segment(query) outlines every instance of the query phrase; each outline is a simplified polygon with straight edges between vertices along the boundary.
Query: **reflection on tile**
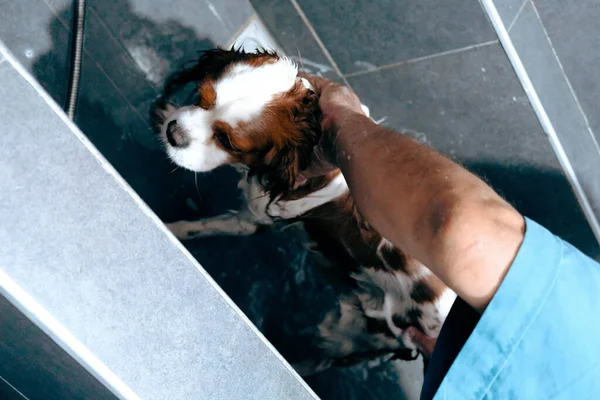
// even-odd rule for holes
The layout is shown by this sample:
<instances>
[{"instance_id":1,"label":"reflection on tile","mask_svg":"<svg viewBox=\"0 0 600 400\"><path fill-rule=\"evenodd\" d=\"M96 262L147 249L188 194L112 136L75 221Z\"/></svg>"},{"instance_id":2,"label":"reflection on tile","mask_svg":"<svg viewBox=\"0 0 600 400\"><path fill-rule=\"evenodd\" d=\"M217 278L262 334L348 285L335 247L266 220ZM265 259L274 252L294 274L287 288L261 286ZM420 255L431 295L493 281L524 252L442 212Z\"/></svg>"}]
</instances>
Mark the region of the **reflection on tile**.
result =
<instances>
[{"instance_id":1,"label":"reflection on tile","mask_svg":"<svg viewBox=\"0 0 600 400\"><path fill-rule=\"evenodd\" d=\"M22 65L34 73L36 77L59 104L63 104L66 97L68 74L69 36L63 25L56 20L53 12L43 1L35 0L0 0L0 13L3 17L0 26L0 38L12 52ZM23 23L26 19L27 23Z\"/></svg>"},{"instance_id":2,"label":"reflection on tile","mask_svg":"<svg viewBox=\"0 0 600 400\"><path fill-rule=\"evenodd\" d=\"M511 32L511 39L522 61L529 73L530 78L557 133L568 157L572 164L597 215L600 215L600 181L597 174L600 169L600 154L576 101L571 92L564 75L548 42L542 25L530 3L524 9ZM585 77L577 77L579 84L586 83L592 88L597 87L596 83L587 82ZM581 57L591 57L587 55L582 52ZM572 73L570 77L580 73Z\"/></svg>"},{"instance_id":3,"label":"reflection on tile","mask_svg":"<svg viewBox=\"0 0 600 400\"><path fill-rule=\"evenodd\" d=\"M493 2L507 30L511 24L514 20L518 13L520 8L527 0L494 0Z\"/></svg>"},{"instance_id":4,"label":"reflection on tile","mask_svg":"<svg viewBox=\"0 0 600 400\"><path fill-rule=\"evenodd\" d=\"M278 0L251 0L252 4L256 10L261 19L287 55L299 62L301 58L305 71L309 73L318 74L328 78L337 80L340 78L337 74L304 22L303 22L298 13L289 0L282 1Z\"/></svg>"},{"instance_id":5,"label":"reflection on tile","mask_svg":"<svg viewBox=\"0 0 600 400\"><path fill-rule=\"evenodd\" d=\"M599 143L600 141L600 114L598 110L598 95L600 91L600 31L598 20L600 14L600 3L594 0L586 0L576 7L570 6L563 1L551 0L535 2L541 18L560 60L594 132Z\"/></svg>"},{"instance_id":6,"label":"reflection on tile","mask_svg":"<svg viewBox=\"0 0 600 400\"><path fill-rule=\"evenodd\" d=\"M387 125L399 130L408 130L419 140L456 158L484 176L524 214L538 221L590 254L596 254L600 252L567 181L562 173L552 150L500 45L495 44L464 52L427 60L383 71L350 78L350 82L375 118L387 117Z\"/></svg>"},{"instance_id":7,"label":"reflection on tile","mask_svg":"<svg viewBox=\"0 0 600 400\"><path fill-rule=\"evenodd\" d=\"M496 37L481 6L477 0L402 0L391 2L366 2L359 0L298 0L298 2L343 73L366 70L379 66L490 41Z\"/></svg>"},{"instance_id":8,"label":"reflection on tile","mask_svg":"<svg viewBox=\"0 0 600 400\"><path fill-rule=\"evenodd\" d=\"M210 48L227 43L252 13L247 2L240 2L238 8L227 6L220 12L213 3L193 0L177 0L177 6L161 0L148 1L144 0L108 0L90 4L115 37L119 39L130 53L138 65L144 69L144 64L148 64L147 68L153 68L152 73L160 79L185 63L196 58L199 50ZM223 12L229 9L236 11L232 16Z\"/></svg>"},{"instance_id":9,"label":"reflection on tile","mask_svg":"<svg viewBox=\"0 0 600 400\"><path fill-rule=\"evenodd\" d=\"M146 99L156 97L158 93L156 86L160 86L162 76L154 74L153 59L145 58L143 54L136 54L136 58L126 51L120 42L109 33L109 29L93 9L89 9L87 16L85 38L86 49L91 58L97 63L116 85L134 107L140 104Z\"/></svg>"}]
</instances>

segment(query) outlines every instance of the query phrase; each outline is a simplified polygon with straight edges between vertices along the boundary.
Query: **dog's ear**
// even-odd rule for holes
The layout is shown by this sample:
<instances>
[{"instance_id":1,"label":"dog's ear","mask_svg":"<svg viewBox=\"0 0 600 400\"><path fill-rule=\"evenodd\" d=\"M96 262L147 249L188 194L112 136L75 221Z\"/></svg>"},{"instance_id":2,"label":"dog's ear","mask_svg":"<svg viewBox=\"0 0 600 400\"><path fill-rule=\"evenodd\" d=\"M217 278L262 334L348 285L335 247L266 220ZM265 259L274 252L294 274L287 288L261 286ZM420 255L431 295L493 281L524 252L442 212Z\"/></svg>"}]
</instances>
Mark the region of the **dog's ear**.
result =
<instances>
[{"instance_id":1,"label":"dog's ear","mask_svg":"<svg viewBox=\"0 0 600 400\"><path fill-rule=\"evenodd\" d=\"M170 75L167 79L164 86L163 96L168 97L189 83L199 83L208 76L218 77L225 69L229 65L241 56L245 54L242 50L233 48L227 50L220 48L210 50L202 51L199 58L195 61L190 63L182 69Z\"/></svg>"},{"instance_id":2,"label":"dog's ear","mask_svg":"<svg viewBox=\"0 0 600 400\"><path fill-rule=\"evenodd\" d=\"M263 184L273 198L292 190L297 180L299 173L307 168L312 158L314 148L318 143L321 137L321 129L320 125L322 116L318 103L318 96L311 90L307 89L300 85L296 85L286 100L272 105L269 111L273 117L273 124L278 123L277 131L273 136L275 140L272 147L264 157L264 166L259 173Z\"/></svg>"},{"instance_id":3,"label":"dog's ear","mask_svg":"<svg viewBox=\"0 0 600 400\"><path fill-rule=\"evenodd\" d=\"M251 64L256 63L260 64L263 60L276 59L280 58L275 52L267 50L258 50L252 53L247 53L242 49L233 47L229 50L220 48L202 51L198 59L191 63L181 70L169 76L166 81L164 88L164 96L168 97L187 84L192 82L199 83L207 77L217 79L233 62L242 60Z\"/></svg>"}]
</instances>

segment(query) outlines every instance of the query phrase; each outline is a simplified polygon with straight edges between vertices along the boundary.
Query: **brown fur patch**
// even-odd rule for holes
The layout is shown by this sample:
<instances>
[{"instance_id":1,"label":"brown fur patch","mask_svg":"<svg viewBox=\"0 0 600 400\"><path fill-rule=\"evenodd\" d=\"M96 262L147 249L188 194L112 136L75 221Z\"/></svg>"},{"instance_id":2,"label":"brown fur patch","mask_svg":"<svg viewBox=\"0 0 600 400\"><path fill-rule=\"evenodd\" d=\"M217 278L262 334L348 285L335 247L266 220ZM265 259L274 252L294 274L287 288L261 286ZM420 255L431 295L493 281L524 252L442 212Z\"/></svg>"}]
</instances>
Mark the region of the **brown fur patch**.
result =
<instances>
[{"instance_id":1,"label":"brown fur patch","mask_svg":"<svg viewBox=\"0 0 600 400\"><path fill-rule=\"evenodd\" d=\"M432 274L415 283L411 292L411 297L415 302L420 303L434 302L437 298L441 296L446 287L435 275Z\"/></svg>"},{"instance_id":2,"label":"brown fur patch","mask_svg":"<svg viewBox=\"0 0 600 400\"><path fill-rule=\"evenodd\" d=\"M199 106L203 109L207 110L211 110L215 106L216 102L216 97L217 95L212 81L207 79L200 84L199 89L198 89L200 96Z\"/></svg>"}]
</instances>

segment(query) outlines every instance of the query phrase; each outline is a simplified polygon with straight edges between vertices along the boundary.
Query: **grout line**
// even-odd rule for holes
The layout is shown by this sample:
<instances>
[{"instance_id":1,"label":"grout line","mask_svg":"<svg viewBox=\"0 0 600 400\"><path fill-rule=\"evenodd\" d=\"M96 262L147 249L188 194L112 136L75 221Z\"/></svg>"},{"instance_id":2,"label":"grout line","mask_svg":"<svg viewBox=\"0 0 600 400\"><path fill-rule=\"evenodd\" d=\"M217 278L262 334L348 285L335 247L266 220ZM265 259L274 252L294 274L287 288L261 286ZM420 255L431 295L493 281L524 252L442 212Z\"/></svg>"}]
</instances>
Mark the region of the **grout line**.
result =
<instances>
[{"instance_id":1,"label":"grout line","mask_svg":"<svg viewBox=\"0 0 600 400\"><path fill-rule=\"evenodd\" d=\"M26 396L14 386L3 377L0 374L0 379L16 392L23 398L27 400L29 400L30 399ZM0 64L4 61L3 59L0 63Z\"/></svg>"},{"instance_id":2,"label":"grout line","mask_svg":"<svg viewBox=\"0 0 600 400\"><path fill-rule=\"evenodd\" d=\"M351 77L359 76L404 65L418 62L426 60L459 53L467 51L474 49L483 47L498 43L498 40L494 40L486 42L459 48L411 59L383 65L372 69L365 70L349 73L345 75L346 78Z\"/></svg>"},{"instance_id":3,"label":"grout line","mask_svg":"<svg viewBox=\"0 0 600 400\"><path fill-rule=\"evenodd\" d=\"M529 1L530 0L524 0L519 9L517 12L517 13L509 25L507 29L508 32L510 33L510 32L520 16L525 7Z\"/></svg>"},{"instance_id":4,"label":"grout line","mask_svg":"<svg viewBox=\"0 0 600 400\"><path fill-rule=\"evenodd\" d=\"M137 65L136 61L122 41L114 35L112 31L105 22L100 16L93 6L90 5L89 12L94 14L96 18L102 27L111 38L115 42L116 42L121 49L127 56L130 60L133 66ZM145 85L152 89L155 95L158 96L159 90L154 84L146 79L144 79Z\"/></svg>"},{"instance_id":5,"label":"grout line","mask_svg":"<svg viewBox=\"0 0 600 400\"><path fill-rule=\"evenodd\" d=\"M327 49L314 28L312 24L308 19L296 0L289 0L298 13L300 17L303 21L327 59L330 63L335 72L339 75L347 86L351 87L345 76L341 71L339 67Z\"/></svg>"},{"instance_id":6,"label":"grout line","mask_svg":"<svg viewBox=\"0 0 600 400\"><path fill-rule=\"evenodd\" d=\"M533 1L531 1L531 4L538 20L541 26L545 36L560 69L579 110L584 120L587 129L594 143L599 155L600 153L600 146L589 123L589 121L584 111L572 85L565 71L547 31L541 19L541 17Z\"/></svg>"},{"instance_id":7,"label":"grout line","mask_svg":"<svg viewBox=\"0 0 600 400\"><path fill-rule=\"evenodd\" d=\"M58 12L58 10L46 0L42 0L50 9L60 23L69 31L70 31L70 27L67 22L62 18Z\"/></svg>"},{"instance_id":8,"label":"grout line","mask_svg":"<svg viewBox=\"0 0 600 400\"><path fill-rule=\"evenodd\" d=\"M595 214L587 195L567 155L555 129L539 97L523 63L504 25L492 0L481 0L510 62L528 97L532 107L542 127L546 133L557 158L572 188L597 241L600 243L600 222L598 218Z\"/></svg>"},{"instance_id":9,"label":"grout line","mask_svg":"<svg viewBox=\"0 0 600 400\"><path fill-rule=\"evenodd\" d=\"M247 28L249 27L251 23L259 19L256 12L254 12L241 26L225 44L225 48L230 48L234 45L236 40L241 33Z\"/></svg>"}]
</instances>

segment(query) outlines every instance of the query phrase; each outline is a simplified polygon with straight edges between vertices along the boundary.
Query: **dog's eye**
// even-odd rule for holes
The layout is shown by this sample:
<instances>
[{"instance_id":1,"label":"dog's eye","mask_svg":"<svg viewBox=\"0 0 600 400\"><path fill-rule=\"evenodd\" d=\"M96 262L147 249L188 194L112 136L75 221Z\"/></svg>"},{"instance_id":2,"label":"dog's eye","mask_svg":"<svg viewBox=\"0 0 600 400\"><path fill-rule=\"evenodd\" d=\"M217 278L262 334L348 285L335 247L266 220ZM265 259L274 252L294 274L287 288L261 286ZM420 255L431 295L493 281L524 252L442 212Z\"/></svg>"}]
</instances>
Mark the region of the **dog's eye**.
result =
<instances>
[{"instance_id":1,"label":"dog's eye","mask_svg":"<svg viewBox=\"0 0 600 400\"><path fill-rule=\"evenodd\" d=\"M224 149L235 152L239 152L239 148L238 150L231 142L228 134L222 131L216 130L213 136L221 145L222 145Z\"/></svg>"}]
</instances>

